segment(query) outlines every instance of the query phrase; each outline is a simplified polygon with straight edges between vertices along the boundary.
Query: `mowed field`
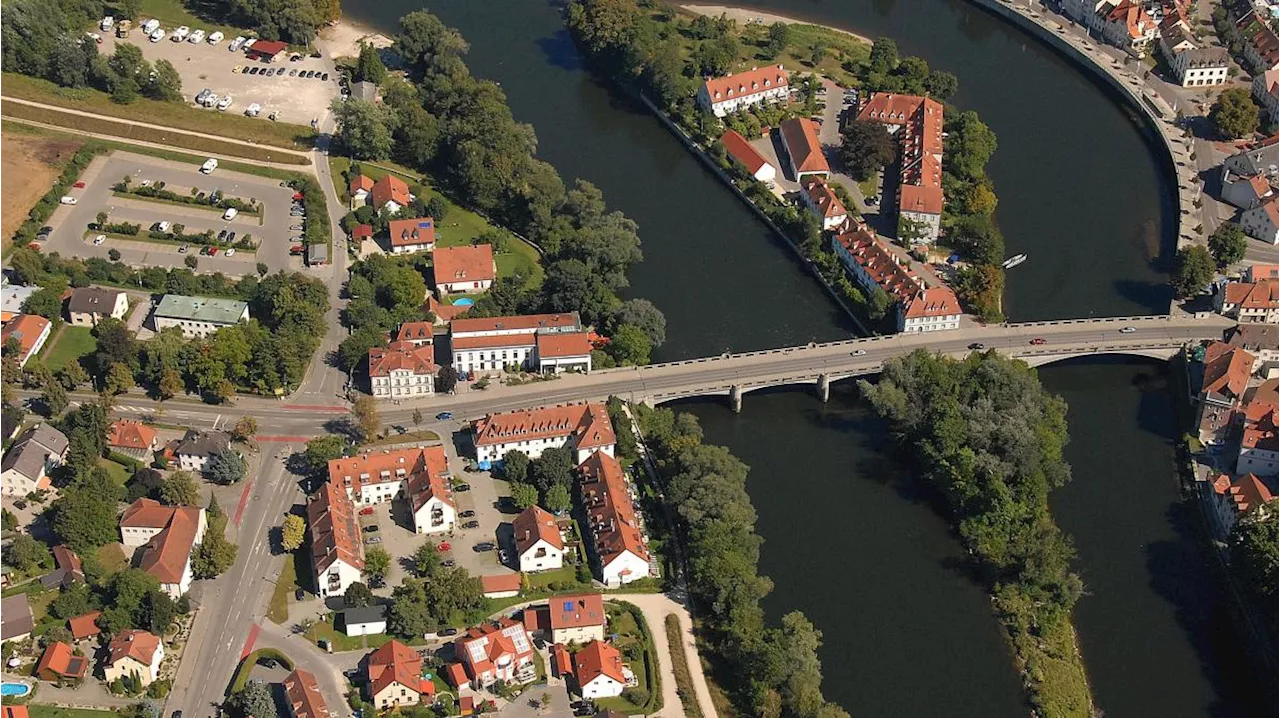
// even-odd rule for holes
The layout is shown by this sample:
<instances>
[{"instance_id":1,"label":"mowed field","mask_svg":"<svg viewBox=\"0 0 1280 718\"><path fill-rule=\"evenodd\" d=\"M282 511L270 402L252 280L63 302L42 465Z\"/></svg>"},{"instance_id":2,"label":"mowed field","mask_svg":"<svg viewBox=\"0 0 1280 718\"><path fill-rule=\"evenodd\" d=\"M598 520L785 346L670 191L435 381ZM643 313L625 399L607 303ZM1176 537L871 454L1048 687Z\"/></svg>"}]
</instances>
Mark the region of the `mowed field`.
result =
<instances>
[{"instance_id":1,"label":"mowed field","mask_svg":"<svg viewBox=\"0 0 1280 718\"><path fill-rule=\"evenodd\" d=\"M64 163L81 145L79 141L23 135L6 132L0 134L0 221L0 236L6 242L24 221L34 204L52 187Z\"/></svg>"}]
</instances>

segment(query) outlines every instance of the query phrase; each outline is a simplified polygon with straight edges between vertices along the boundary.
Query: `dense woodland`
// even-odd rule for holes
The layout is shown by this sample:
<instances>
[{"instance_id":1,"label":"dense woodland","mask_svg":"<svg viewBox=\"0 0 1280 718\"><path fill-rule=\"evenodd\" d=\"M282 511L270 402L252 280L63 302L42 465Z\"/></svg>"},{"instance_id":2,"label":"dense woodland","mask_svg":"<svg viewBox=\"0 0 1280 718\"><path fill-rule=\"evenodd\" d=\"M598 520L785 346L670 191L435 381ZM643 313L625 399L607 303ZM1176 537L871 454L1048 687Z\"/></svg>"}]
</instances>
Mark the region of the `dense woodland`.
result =
<instances>
[{"instance_id":1,"label":"dense woodland","mask_svg":"<svg viewBox=\"0 0 1280 718\"><path fill-rule=\"evenodd\" d=\"M1091 716L1090 692L1071 626L1072 608L1083 592L1082 580L1070 569L1076 554L1070 540L1053 522L1048 501L1050 492L1070 481L1070 470L1063 457L1067 434L1065 401L1044 391L1034 371L1020 362L990 352L956 360L921 350L888 361L878 382L859 381L859 387L889 427L900 450L934 491L941 509L948 514L993 594L995 609L1009 635L1031 701L1042 716Z\"/></svg>"}]
</instances>

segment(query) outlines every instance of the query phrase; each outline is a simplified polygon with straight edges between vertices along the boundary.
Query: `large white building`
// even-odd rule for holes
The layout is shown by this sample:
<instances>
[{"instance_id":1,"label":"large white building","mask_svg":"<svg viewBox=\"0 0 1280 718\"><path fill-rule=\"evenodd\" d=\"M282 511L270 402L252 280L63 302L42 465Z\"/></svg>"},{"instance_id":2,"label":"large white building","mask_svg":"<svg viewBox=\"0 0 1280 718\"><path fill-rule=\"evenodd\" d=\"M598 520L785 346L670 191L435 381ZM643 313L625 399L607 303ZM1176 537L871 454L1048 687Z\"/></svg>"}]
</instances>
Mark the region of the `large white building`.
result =
<instances>
[{"instance_id":1,"label":"large white building","mask_svg":"<svg viewBox=\"0 0 1280 718\"><path fill-rule=\"evenodd\" d=\"M450 323L450 342L453 365L460 375L474 379L487 375L499 373L508 368L539 372L573 370L589 372L591 368L591 349L590 333L583 330L578 314L572 313L510 316L475 319L457 318Z\"/></svg>"},{"instance_id":2,"label":"large white building","mask_svg":"<svg viewBox=\"0 0 1280 718\"><path fill-rule=\"evenodd\" d=\"M19 436L13 443L0 464L0 482L4 496L22 497L37 490L47 489L52 485L48 473L64 462L69 449L69 442L66 436L48 424L37 424Z\"/></svg>"},{"instance_id":3,"label":"large white building","mask_svg":"<svg viewBox=\"0 0 1280 718\"><path fill-rule=\"evenodd\" d=\"M340 487L356 505L365 506L401 499L408 501L416 533L421 534L452 531L456 523L457 509L445 481L449 475L446 455L441 445L394 450L368 451L359 455L331 460L328 465L329 483Z\"/></svg>"},{"instance_id":4,"label":"large white building","mask_svg":"<svg viewBox=\"0 0 1280 718\"><path fill-rule=\"evenodd\" d=\"M350 585L361 581L365 563L362 539L354 506L342 484L331 481L323 484L318 492L309 499L306 510L311 539L311 555L316 587L319 597L342 596Z\"/></svg>"},{"instance_id":5,"label":"large white building","mask_svg":"<svg viewBox=\"0 0 1280 718\"><path fill-rule=\"evenodd\" d=\"M162 589L175 600L187 592L194 578L191 563L192 553L203 540L208 525L204 508L193 506L168 507L150 499L142 498L130 505L120 517L121 542L127 548L135 548L140 556L135 564L158 580Z\"/></svg>"},{"instance_id":6,"label":"large white building","mask_svg":"<svg viewBox=\"0 0 1280 718\"><path fill-rule=\"evenodd\" d=\"M368 350L368 362L371 392L373 398L384 399L417 398L433 395L436 374L439 368L434 362L434 349L431 344L417 345L413 343L396 341L385 347L373 347Z\"/></svg>"},{"instance_id":7,"label":"large white building","mask_svg":"<svg viewBox=\"0 0 1280 718\"><path fill-rule=\"evenodd\" d=\"M867 227L859 225L851 231L843 233L833 238L833 249L848 272L863 289L869 292L882 290L897 302L897 331L904 333L942 331L960 329L962 311L955 293L947 286L930 287L912 273Z\"/></svg>"},{"instance_id":8,"label":"large white building","mask_svg":"<svg viewBox=\"0 0 1280 718\"><path fill-rule=\"evenodd\" d=\"M1183 16L1179 4L1168 5L1166 14L1160 22L1158 30L1158 48L1172 72L1174 83L1184 87L1203 87L1224 84L1229 76L1230 57L1226 50L1220 47L1209 46L1201 47L1194 34L1190 25Z\"/></svg>"},{"instance_id":9,"label":"large white building","mask_svg":"<svg viewBox=\"0 0 1280 718\"><path fill-rule=\"evenodd\" d=\"M725 77L707 79L698 90L697 99L699 106L720 117L750 106L787 101L789 90L789 73L780 65L757 68Z\"/></svg>"},{"instance_id":10,"label":"large white building","mask_svg":"<svg viewBox=\"0 0 1280 718\"><path fill-rule=\"evenodd\" d=\"M154 329L158 331L175 326L180 328L185 337L206 337L221 328L231 326L250 319L248 303L231 299L185 296L169 294L164 296L152 315Z\"/></svg>"},{"instance_id":11,"label":"large white building","mask_svg":"<svg viewBox=\"0 0 1280 718\"><path fill-rule=\"evenodd\" d=\"M915 244L927 244L937 241L945 199L942 186L944 109L940 102L927 97L889 93L873 93L859 109L858 120L880 122L898 141L901 155L898 194L899 239Z\"/></svg>"},{"instance_id":12,"label":"large white building","mask_svg":"<svg viewBox=\"0 0 1280 718\"><path fill-rule=\"evenodd\" d=\"M1242 424L1241 441L1235 469L1237 475L1252 474L1266 478L1274 478L1280 475L1280 414L1280 396L1277 391L1278 381L1272 377L1259 386L1248 389L1241 411Z\"/></svg>"},{"instance_id":13,"label":"large white building","mask_svg":"<svg viewBox=\"0 0 1280 718\"><path fill-rule=\"evenodd\" d=\"M564 544L554 516L537 505L527 508L513 520L513 538L520 571L526 573L559 569L563 564Z\"/></svg>"},{"instance_id":14,"label":"large white building","mask_svg":"<svg viewBox=\"0 0 1280 718\"><path fill-rule=\"evenodd\" d=\"M567 447L574 451L574 464L579 464L596 451L610 455L614 454L615 436L605 405L597 403L574 404L490 414L472 423L478 462L492 462L501 460L508 451L518 450L533 458L538 458L548 448Z\"/></svg>"}]
</instances>

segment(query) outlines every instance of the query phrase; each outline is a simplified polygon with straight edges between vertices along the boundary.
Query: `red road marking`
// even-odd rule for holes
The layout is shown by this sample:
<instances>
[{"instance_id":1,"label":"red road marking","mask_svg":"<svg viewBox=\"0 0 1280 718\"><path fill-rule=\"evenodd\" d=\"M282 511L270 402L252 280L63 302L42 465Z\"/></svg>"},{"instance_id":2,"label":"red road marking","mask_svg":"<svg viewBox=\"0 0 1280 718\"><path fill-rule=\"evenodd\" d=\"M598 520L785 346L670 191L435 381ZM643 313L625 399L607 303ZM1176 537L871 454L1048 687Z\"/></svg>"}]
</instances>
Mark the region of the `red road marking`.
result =
<instances>
[{"instance_id":1,"label":"red road marking","mask_svg":"<svg viewBox=\"0 0 1280 718\"><path fill-rule=\"evenodd\" d=\"M261 627L258 624L254 623L247 638L240 657L240 661L248 657L252 650Z\"/></svg>"},{"instance_id":2,"label":"red road marking","mask_svg":"<svg viewBox=\"0 0 1280 718\"><path fill-rule=\"evenodd\" d=\"M260 435L255 435L254 439L258 442L296 443L304 443L313 437L297 436L282 436Z\"/></svg>"},{"instance_id":3,"label":"red road marking","mask_svg":"<svg viewBox=\"0 0 1280 718\"><path fill-rule=\"evenodd\" d=\"M247 504L253 482L251 480L246 483L236 509L233 519L233 523L238 527Z\"/></svg>"},{"instance_id":4,"label":"red road marking","mask_svg":"<svg viewBox=\"0 0 1280 718\"><path fill-rule=\"evenodd\" d=\"M329 406L311 405L290 404L281 407L287 410L300 411L314 411L321 412L348 413L349 409L344 406Z\"/></svg>"}]
</instances>

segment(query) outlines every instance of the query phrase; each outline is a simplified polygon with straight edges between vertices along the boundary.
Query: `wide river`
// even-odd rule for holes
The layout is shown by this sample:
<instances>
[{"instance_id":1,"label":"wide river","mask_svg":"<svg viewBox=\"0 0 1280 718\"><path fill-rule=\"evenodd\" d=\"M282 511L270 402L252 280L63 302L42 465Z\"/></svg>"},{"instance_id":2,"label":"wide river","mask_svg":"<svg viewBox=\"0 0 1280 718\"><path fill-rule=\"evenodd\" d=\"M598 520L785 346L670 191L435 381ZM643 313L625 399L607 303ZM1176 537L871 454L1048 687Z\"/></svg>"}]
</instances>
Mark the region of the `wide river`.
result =
<instances>
[{"instance_id":1,"label":"wide river","mask_svg":"<svg viewBox=\"0 0 1280 718\"><path fill-rule=\"evenodd\" d=\"M911 479L882 449L881 429L850 386L839 385L825 406L804 390L751 393L740 416L714 401L684 403L702 419L709 440L726 445L752 467L749 483L764 538L762 569L777 585L766 605L772 617L801 608L824 633L825 693L858 716L1026 716L1020 685L984 594L959 569L963 552L942 520L916 499ZM1165 312L1169 297L1159 259L1173 243L1171 194L1140 123L1081 71L1015 28L959 0L844 0L838 3L773 0L743 4L896 40L901 49L959 77L958 107L977 110L1000 138L990 170L1001 203L997 214L1011 253L1027 252L1031 260L1011 272L1005 307L1013 320ZM427 7L469 39L472 72L503 84L517 118L537 128L540 155L568 178L582 177L600 186L610 204L639 222L646 260L631 273L634 295L651 298L668 316L668 343L656 355L662 360L847 337L854 329L786 249L653 119L592 78L562 27L558 7L535 0L447 0ZM1176 435L1164 366L1141 362L1084 362L1044 369L1041 378L1070 403L1072 484L1052 497L1059 523L1075 537L1089 594L1078 606L1077 625L1098 704L1110 716L1239 716L1269 713L1257 706L1193 535L1177 505L1171 445ZM353 19L391 32L399 16L422 6L413 0L347 0L343 10Z\"/></svg>"}]
</instances>

